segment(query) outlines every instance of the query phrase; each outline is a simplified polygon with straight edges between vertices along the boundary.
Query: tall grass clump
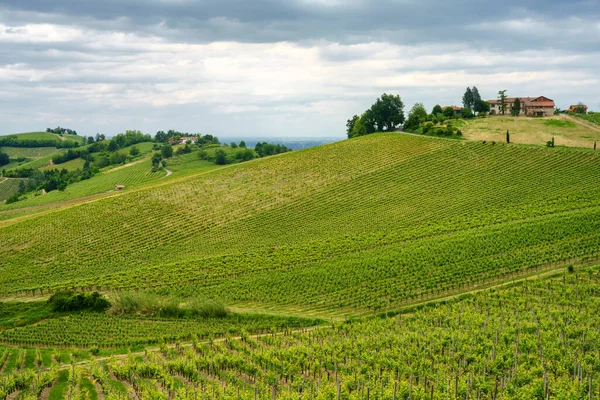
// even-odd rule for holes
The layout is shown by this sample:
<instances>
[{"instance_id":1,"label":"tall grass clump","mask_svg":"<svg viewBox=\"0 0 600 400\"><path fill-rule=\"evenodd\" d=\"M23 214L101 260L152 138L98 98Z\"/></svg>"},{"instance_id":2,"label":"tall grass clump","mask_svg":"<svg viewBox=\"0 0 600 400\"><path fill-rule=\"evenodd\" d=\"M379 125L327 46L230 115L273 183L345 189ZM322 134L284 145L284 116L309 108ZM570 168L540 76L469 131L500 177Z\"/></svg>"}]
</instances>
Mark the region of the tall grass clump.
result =
<instances>
[{"instance_id":1,"label":"tall grass clump","mask_svg":"<svg viewBox=\"0 0 600 400\"><path fill-rule=\"evenodd\" d=\"M199 297L195 297L188 301L186 304L189 311L193 317L202 318L222 318L226 317L228 313L225 305L221 300L208 299Z\"/></svg>"},{"instance_id":2,"label":"tall grass clump","mask_svg":"<svg viewBox=\"0 0 600 400\"><path fill-rule=\"evenodd\" d=\"M152 294L138 292L126 291L124 292L120 292L112 296L112 306L108 313L115 314L130 314L150 316L156 316L160 314L162 303L158 297Z\"/></svg>"},{"instance_id":3,"label":"tall grass clump","mask_svg":"<svg viewBox=\"0 0 600 400\"><path fill-rule=\"evenodd\" d=\"M222 301L203 298L201 297L195 297L186 302L183 308L181 304L181 300L177 297L160 297L154 294L139 292L134 292L126 291L115 294L111 299L112 306L108 313L115 314L122 314L159 317L176 318L188 317L199 318L222 318L227 316L227 309Z\"/></svg>"}]
</instances>

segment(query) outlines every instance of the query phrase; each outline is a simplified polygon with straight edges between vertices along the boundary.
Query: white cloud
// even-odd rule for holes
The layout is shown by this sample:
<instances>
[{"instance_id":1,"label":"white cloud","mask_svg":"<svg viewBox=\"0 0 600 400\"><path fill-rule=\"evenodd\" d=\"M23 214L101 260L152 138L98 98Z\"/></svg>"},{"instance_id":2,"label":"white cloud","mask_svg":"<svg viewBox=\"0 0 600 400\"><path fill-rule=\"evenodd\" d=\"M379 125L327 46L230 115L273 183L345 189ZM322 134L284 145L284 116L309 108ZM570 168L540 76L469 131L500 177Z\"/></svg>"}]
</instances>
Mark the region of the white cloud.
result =
<instances>
[{"instance_id":1,"label":"white cloud","mask_svg":"<svg viewBox=\"0 0 600 400\"><path fill-rule=\"evenodd\" d=\"M416 101L422 101L429 107L435 104L458 104L465 86L477 85L484 97L494 97L500 88L521 96L543 94L555 98L559 106L582 100L593 104L600 89L597 67L600 55L594 51L578 54L558 49L526 49L510 52L490 47L473 47L463 43L406 45L374 41L346 45L326 40L300 44L292 42L256 43L225 41L198 43L171 41L159 36L52 24L31 24L13 26L0 24L0 46L13 49L22 56L14 63L0 64L0 95L7 101L3 115L29 114L30 118L14 117L1 128L6 133L16 130L38 129L70 121L78 131L89 133L107 129L111 134L134 126L151 132L170 127L183 130L210 131L218 135L252 126L263 136L271 134L281 136L282 129L297 135L343 134L345 119L364 110L382 92L401 93L408 108ZM547 28L547 24L532 19L503 21L502 28L534 35ZM472 29L492 29L483 23Z\"/></svg>"}]
</instances>

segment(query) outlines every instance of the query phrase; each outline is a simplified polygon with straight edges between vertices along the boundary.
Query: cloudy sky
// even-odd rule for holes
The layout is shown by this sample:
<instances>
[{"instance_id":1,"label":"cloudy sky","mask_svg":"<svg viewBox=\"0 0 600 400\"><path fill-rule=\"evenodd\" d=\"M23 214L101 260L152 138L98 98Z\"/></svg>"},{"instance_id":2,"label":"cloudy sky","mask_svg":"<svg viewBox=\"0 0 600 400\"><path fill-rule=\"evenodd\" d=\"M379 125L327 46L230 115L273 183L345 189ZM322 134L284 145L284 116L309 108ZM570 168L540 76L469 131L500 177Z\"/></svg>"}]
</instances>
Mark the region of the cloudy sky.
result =
<instances>
[{"instance_id":1,"label":"cloudy sky","mask_svg":"<svg viewBox=\"0 0 600 400\"><path fill-rule=\"evenodd\" d=\"M210 133L220 136L343 137L346 119L365 110L382 92L400 94L408 109L418 100L427 106L459 104L466 86L476 85L484 98L495 98L499 89L507 89L509 95L533 96L544 95L555 100L560 108L582 101L600 112L600 0L505 0L501 1L365 0L0 0L0 134L38 130L59 125L87 134L104 133L111 135L131 128L150 133L171 128L182 131Z\"/></svg>"}]
</instances>

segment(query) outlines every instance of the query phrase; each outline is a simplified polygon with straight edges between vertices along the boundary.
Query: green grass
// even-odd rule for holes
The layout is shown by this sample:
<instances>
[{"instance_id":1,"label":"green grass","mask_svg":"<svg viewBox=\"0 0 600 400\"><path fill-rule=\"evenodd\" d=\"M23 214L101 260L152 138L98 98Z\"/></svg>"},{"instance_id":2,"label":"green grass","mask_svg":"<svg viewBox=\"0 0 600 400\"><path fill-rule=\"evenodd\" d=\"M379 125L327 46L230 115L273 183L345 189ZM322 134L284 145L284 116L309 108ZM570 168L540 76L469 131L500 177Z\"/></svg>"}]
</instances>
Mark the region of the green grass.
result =
<instances>
[{"instance_id":1,"label":"green grass","mask_svg":"<svg viewBox=\"0 0 600 400\"><path fill-rule=\"evenodd\" d=\"M576 128L576 124L568 120L552 119L547 119L543 121L545 125L553 127L570 128Z\"/></svg>"},{"instance_id":2,"label":"green grass","mask_svg":"<svg viewBox=\"0 0 600 400\"><path fill-rule=\"evenodd\" d=\"M61 370L58 374L58 380L55 385L51 389L49 395L49 400L61 400L66 398L66 392L68 391L69 379L69 370Z\"/></svg>"},{"instance_id":3,"label":"green grass","mask_svg":"<svg viewBox=\"0 0 600 400\"><path fill-rule=\"evenodd\" d=\"M82 394L86 399L91 400L96 400L98 397L98 395L94 385L87 377L83 377L80 382L79 385L79 389Z\"/></svg>"},{"instance_id":4,"label":"green grass","mask_svg":"<svg viewBox=\"0 0 600 400\"><path fill-rule=\"evenodd\" d=\"M24 303L18 302L0 302L0 330L10 328L27 325L38 322L44 319L60 315L53 312L49 306L45 301L40 301L36 302L28 302Z\"/></svg>"}]
</instances>

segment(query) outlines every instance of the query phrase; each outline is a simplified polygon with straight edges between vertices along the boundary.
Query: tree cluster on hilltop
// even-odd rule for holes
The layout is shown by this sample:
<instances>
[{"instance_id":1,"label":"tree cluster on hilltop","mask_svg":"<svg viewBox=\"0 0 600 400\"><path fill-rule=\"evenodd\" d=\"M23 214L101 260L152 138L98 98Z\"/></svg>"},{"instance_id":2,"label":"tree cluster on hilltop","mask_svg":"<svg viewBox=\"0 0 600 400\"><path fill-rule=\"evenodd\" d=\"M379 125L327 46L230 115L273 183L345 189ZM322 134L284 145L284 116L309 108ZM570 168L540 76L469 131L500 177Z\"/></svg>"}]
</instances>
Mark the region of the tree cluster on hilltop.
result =
<instances>
[{"instance_id":1,"label":"tree cluster on hilltop","mask_svg":"<svg viewBox=\"0 0 600 400\"><path fill-rule=\"evenodd\" d=\"M48 133L53 133L61 135L64 134L77 135L77 131L66 128L63 128L59 126L56 128L47 128L46 131Z\"/></svg>"},{"instance_id":2,"label":"tree cluster on hilltop","mask_svg":"<svg viewBox=\"0 0 600 400\"><path fill-rule=\"evenodd\" d=\"M384 93L373 105L360 116L355 115L347 121L346 125L348 138L358 137L377 132L391 132L396 130L405 121L404 112L404 105L399 95L393 95Z\"/></svg>"}]
</instances>

